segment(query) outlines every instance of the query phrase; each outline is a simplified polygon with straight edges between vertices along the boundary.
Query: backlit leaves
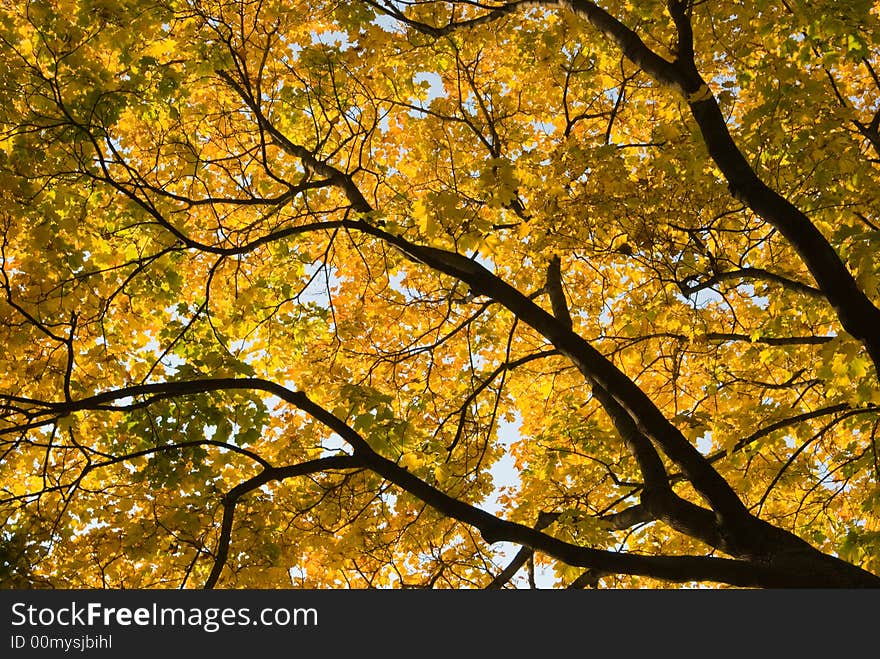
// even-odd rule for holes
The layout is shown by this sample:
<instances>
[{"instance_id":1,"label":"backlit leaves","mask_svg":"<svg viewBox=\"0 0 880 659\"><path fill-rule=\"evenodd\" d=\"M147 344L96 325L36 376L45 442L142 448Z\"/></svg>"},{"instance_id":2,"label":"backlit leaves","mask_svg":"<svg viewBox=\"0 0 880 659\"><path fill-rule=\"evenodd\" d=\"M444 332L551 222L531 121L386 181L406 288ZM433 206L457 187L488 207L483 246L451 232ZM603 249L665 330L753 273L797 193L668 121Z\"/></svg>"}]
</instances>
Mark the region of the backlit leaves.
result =
<instances>
[{"instance_id":1,"label":"backlit leaves","mask_svg":"<svg viewBox=\"0 0 880 659\"><path fill-rule=\"evenodd\" d=\"M510 557L406 478L575 546L618 553L706 556L729 552L666 518L629 517L646 489L646 469L596 379L562 341L559 290L574 332L642 391L661 417L728 483L750 513L856 565L877 573L878 377L865 340L844 330L846 310L831 304L797 247L727 179L691 105L716 101L746 167L805 214L870 302L878 303L879 24L876 2L685 3L702 87L682 95L566 7L539 3L496 14L474 3L266 2L219 0L150 3L71 0L10 5L0 14L0 344L0 577L5 585L72 587L196 587L212 579L227 587L480 587L489 584ZM670 63L684 50L667 2L610 2L601 5ZM675 496L702 507L705 495L667 450L657 450ZM583 570L539 551L535 556L546 584L570 585ZM598 577L606 587L667 584L626 570ZM272 470L370 454L390 462L327 463L291 476ZM159 390L150 386L201 382L217 387ZM308 396L312 408L266 383ZM638 406L614 393L627 415Z\"/></svg>"}]
</instances>

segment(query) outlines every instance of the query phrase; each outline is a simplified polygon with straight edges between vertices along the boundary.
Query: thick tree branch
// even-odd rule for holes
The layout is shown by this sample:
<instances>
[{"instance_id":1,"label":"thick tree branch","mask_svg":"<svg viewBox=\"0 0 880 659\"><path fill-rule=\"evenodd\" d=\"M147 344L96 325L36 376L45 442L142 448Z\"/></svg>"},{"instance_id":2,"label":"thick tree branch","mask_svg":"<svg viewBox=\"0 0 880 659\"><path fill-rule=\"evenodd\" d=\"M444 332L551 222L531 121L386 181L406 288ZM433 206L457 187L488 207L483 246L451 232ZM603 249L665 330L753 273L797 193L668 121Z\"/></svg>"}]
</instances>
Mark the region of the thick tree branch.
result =
<instances>
[{"instance_id":1,"label":"thick tree branch","mask_svg":"<svg viewBox=\"0 0 880 659\"><path fill-rule=\"evenodd\" d=\"M699 291L710 288L723 281L736 280L760 280L772 282L794 291L814 297L824 297L824 293L819 289L809 285L774 273L762 268L750 267L740 268L740 269L716 273L709 277L698 281L692 281L697 278L690 278L683 283L682 288L683 294L689 296Z\"/></svg>"},{"instance_id":2,"label":"thick tree branch","mask_svg":"<svg viewBox=\"0 0 880 659\"><path fill-rule=\"evenodd\" d=\"M686 2L669 2L679 34L679 53L675 62L670 62L650 49L634 31L596 4L587 0L561 0L544 5L566 7L586 20L615 44L625 56L659 83L675 90L685 98L702 135L710 156L727 180L732 195L777 229L794 248L835 310L843 328L864 345L880 374L880 311L860 288L830 243L804 213L761 180L734 142L720 108L709 87L696 68L691 47L690 21Z\"/></svg>"},{"instance_id":3,"label":"thick tree branch","mask_svg":"<svg viewBox=\"0 0 880 659\"><path fill-rule=\"evenodd\" d=\"M730 487L699 453L663 415L650 399L631 380L587 342L536 304L474 261L455 253L435 248L415 245L399 237L388 234L379 229L365 225L363 230L396 246L413 259L466 282L475 293L492 297L554 344L556 348L573 362L589 381L606 391L629 416L638 432L656 442L663 450L688 476L713 509L734 524L748 516L742 503Z\"/></svg>"},{"instance_id":4,"label":"thick tree branch","mask_svg":"<svg viewBox=\"0 0 880 659\"><path fill-rule=\"evenodd\" d=\"M569 329L572 329L572 320L570 314L563 287L561 271L561 259L558 255L554 255L550 260L548 266L547 271L545 288L550 299L554 317Z\"/></svg>"},{"instance_id":5,"label":"thick tree branch","mask_svg":"<svg viewBox=\"0 0 880 659\"><path fill-rule=\"evenodd\" d=\"M333 463L338 468L367 468L446 515L478 529L487 542L513 542L547 554L570 565L596 569L603 572L640 575L674 581L714 581L744 586L783 587L880 586L880 578L844 562L816 551L807 545L786 546L781 554L766 556L760 561L691 556L657 557L611 552L572 545L530 527L500 519L476 507L448 495L372 449L368 440L331 413L311 400L305 393L291 390L279 384L256 378L219 378L213 379L145 384L122 388L74 401L44 402L44 408L60 413L106 408L114 400L149 394L155 398L227 390L254 390L267 392L296 407L340 436L353 450L353 461ZM266 470L261 476L268 479L275 472ZM810 565L815 572L804 574L806 565ZM240 486L246 490L253 482L247 481ZM293 466L291 476L303 466Z\"/></svg>"},{"instance_id":6,"label":"thick tree branch","mask_svg":"<svg viewBox=\"0 0 880 659\"><path fill-rule=\"evenodd\" d=\"M503 588L513 577L530 559L534 554L533 550L528 547L521 547L515 556L510 562L484 589L495 590ZM550 514L542 512L539 516L534 528L540 531L545 529L557 519L558 515L554 514Z\"/></svg>"},{"instance_id":7,"label":"thick tree branch","mask_svg":"<svg viewBox=\"0 0 880 659\"><path fill-rule=\"evenodd\" d=\"M498 590L503 588L528 561L535 554L531 548L522 546L514 557L508 564L485 588L487 590Z\"/></svg>"},{"instance_id":8,"label":"thick tree branch","mask_svg":"<svg viewBox=\"0 0 880 659\"><path fill-rule=\"evenodd\" d=\"M584 0L562 0L558 2L546 2L548 6L556 5L564 7L586 20L595 28L616 44L624 56L643 70L660 83L677 90L683 94L687 94L684 84L677 66L651 50L635 32L595 3Z\"/></svg>"},{"instance_id":9,"label":"thick tree branch","mask_svg":"<svg viewBox=\"0 0 880 659\"><path fill-rule=\"evenodd\" d=\"M239 484L227 492L223 499L223 514L217 546L214 552L212 569L204 584L203 589L214 589L227 562L234 519L235 506L242 497L268 483L295 477L329 471L355 469L361 466L355 457L344 455L316 459L304 463L279 467L268 467L255 476Z\"/></svg>"},{"instance_id":10,"label":"thick tree branch","mask_svg":"<svg viewBox=\"0 0 880 659\"><path fill-rule=\"evenodd\" d=\"M527 7L536 4L531 0L517 0L489 8L485 14L469 19L458 21L451 21L445 26L436 26L420 21L413 20L391 2L379 2L372 0L363 0L364 3L372 7L381 13L391 17L420 32L436 38L448 35L459 30L472 28L492 22L512 13L523 7Z\"/></svg>"},{"instance_id":11,"label":"thick tree branch","mask_svg":"<svg viewBox=\"0 0 880 659\"><path fill-rule=\"evenodd\" d=\"M720 108L708 85L698 72L692 52L680 52L677 62L681 83L692 114L700 130L710 156L725 176L732 194L778 230L794 248L835 310L844 329L864 344L880 374L880 311L860 288L830 243L804 213L785 198L762 181L734 142ZM689 17L685 15L684 3L672 1L669 7L679 33L679 41L692 39Z\"/></svg>"},{"instance_id":12,"label":"thick tree branch","mask_svg":"<svg viewBox=\"0 0 880 659\"><path fill-rule=\"evenodd\" d=\"M305 168L322 176L334 185L342 189L349 201L353 210L360 213L368 213L373 209L360 191L350 175L319 159L314 152L292 141L272 123L264 113L259 102L250 91L226 71L218 70L217 75L232 89L239 95L242 100L254 114L261 128L267 132L279 147L289 154L301 159Z\"/></svg>"}]
</instances>

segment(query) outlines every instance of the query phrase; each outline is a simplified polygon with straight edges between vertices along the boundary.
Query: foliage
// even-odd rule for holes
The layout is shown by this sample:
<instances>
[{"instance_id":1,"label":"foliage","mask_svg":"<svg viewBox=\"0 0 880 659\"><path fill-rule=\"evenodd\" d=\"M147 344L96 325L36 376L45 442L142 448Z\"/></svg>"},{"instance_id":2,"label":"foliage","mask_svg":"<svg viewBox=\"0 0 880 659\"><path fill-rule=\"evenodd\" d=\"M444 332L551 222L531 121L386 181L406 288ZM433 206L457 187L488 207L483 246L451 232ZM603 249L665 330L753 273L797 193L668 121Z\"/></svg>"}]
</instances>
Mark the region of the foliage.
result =
<instances>
[{"instance_id":1,"label":"foliage","mask_svg":"<svg viewBox=\"0 0 880 659\"><path fill-rule=\"evenodd\" d=\"M31 0L3 5L0 23L0 344L0 577L6 587L513 587L538 582L572 586L880 586L880 532L878 243L880 234L880 3L787 1L353 2L282 0Z\"/></svg>"}]
</instances>

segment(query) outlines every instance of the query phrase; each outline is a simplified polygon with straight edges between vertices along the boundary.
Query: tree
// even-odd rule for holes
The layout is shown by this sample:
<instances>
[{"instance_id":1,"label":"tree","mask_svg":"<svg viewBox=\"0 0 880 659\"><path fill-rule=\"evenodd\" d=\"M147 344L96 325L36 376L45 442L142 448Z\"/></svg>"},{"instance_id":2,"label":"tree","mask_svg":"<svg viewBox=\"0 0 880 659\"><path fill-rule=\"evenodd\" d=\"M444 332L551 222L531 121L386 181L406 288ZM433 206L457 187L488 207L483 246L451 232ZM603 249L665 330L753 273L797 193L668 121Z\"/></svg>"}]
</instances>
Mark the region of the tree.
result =
<instances>
[{"instance_id":1,"label":"tree","mask_svg":"<svg viewBox=\"0 0 880 659\"><path fill-rule=\"evenodd\" d=\"M847 587L880 585L878 242L880 238L880 5L870 1L439 2L251 0L32 0L4 7L0 26L2 226L0 401L2 464L0 564L4 584L31 587L431 587L511 587L532 580L540 567L561 587L693 585Z\"/></svg>"}]
</instances>

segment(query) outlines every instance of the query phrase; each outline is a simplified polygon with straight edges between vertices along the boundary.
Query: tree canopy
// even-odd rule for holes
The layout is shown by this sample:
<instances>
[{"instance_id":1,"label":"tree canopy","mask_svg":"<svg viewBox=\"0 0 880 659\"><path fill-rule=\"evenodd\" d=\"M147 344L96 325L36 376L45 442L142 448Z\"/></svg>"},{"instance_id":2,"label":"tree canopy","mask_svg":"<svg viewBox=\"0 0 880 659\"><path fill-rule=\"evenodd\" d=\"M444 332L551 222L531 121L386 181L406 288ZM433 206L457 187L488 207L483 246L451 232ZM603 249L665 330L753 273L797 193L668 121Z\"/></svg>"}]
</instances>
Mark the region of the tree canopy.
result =
<instances>
[{"instance_id":1,"label":"tree canopy","mask_svg":"<svg viewBox=\"0 0 880 659\"><path fill-rule=\"evenodd\" d=\"M308 587L505 588L534 585L536 571L558 587L781 586L880 586L880 296L880 4L872 0L644 1L31 0L4 4L0 14L0 579L5 587L244 588Z\"/></svg>"}]
</instances>

